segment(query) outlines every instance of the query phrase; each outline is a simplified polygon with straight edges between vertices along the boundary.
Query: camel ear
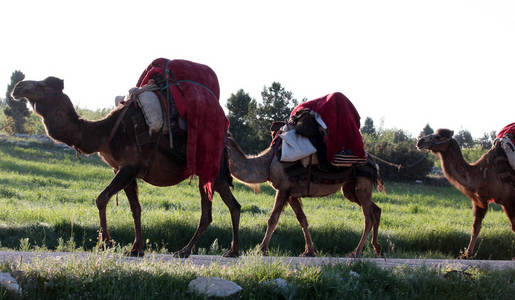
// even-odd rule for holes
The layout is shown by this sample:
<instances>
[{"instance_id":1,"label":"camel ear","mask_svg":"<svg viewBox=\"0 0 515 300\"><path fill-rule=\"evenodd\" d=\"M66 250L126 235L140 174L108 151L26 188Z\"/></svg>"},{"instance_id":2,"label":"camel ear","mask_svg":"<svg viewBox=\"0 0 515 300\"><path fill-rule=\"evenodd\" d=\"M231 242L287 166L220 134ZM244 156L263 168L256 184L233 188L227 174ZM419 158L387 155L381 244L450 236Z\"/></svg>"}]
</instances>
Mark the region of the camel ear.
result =
<instances>
[{"instance_id":1,"label":"camel ear","mask_svg":"<svg viewBox=\"0 0 515 300\"><path fill-rule=\"evenodd\" d=\"M52 88L57 90L62 91L64 87L64 80L54 77L49 77L44 80L47 85Z\"/></svg>"}]
</instances>

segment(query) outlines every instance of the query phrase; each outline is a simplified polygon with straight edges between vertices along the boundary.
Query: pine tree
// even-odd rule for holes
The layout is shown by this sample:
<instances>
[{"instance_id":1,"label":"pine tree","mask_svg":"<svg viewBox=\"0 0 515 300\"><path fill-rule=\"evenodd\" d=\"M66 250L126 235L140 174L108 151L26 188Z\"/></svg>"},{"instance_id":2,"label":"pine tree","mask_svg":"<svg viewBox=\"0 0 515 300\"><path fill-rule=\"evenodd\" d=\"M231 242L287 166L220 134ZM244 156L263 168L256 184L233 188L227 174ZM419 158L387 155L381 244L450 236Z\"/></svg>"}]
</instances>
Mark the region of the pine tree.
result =
<instances>
[{"instance_id":1,"label":"pine tree","mask_svg":"<svg viewBox=\"0 0 515 300\"><path fill-rule=\"evenodd\" d=\"M368 116L365 120L363 127L361 129L361 133L364 134L368 134L372 136L375 136L376 134L376 130L373 121L373 119L369 117Z\"/></svg>"},{"instance_id":2,"label":"pine tree","mask_svg":"<svg viewBox=\"0 0 515 300\"><path fill-rule=\"evenodd\" d=\"M423 137L424 136L430 135L434 133L434 131L429 124L426 124L426 125L420 133L418 137L419 138Z\"/></svg>"},{"instance_id":3,"label":"pine tree","mask_svg":"<svg viewBox=\"0 0 515 300\"><path fill-rule=\"evenodd\" d=\"M25 126L28 117L30 113L26 105L26 100L16 101L12 98L11 93L17 83L25 78L25 75L21 71L17 70L12 73L11 78L11 83L8 85L6 93L6 105L4 110L6 117L6 121L5 128L6 132L10 134L19 133L27 133Z\"/></svg>"},{"instance_id":4,"label":"pine tree","mask_svg":"<svg viewBox=\"0 0 515 300\"><path fill-rule=\"evenodd\" d=\"M263 103L258 104L255 115L257 115L250 126L255 130L259 140L259 149L262 149L268 146L271 140L271 137L269 129L273 121L287 121L292 110L298 103L291 91L286 91L279 82L273 82L270 87L264 87L261 93Z\"/></svg>"}]
</instances>

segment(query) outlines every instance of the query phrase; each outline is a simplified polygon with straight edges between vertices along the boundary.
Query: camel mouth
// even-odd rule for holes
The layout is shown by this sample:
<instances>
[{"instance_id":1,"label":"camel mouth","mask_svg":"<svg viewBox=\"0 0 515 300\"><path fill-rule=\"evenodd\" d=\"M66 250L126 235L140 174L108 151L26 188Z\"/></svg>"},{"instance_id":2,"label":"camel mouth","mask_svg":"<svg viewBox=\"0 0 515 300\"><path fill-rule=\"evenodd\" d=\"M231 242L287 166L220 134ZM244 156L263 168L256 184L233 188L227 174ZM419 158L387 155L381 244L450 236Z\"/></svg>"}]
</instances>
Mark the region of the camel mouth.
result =
<instances>
[{"instance_id":1,"label":"camel mouth","mask_svg":"<svg viewBox=\"0 0 515 300\"><path fill-rule=\"evenodd\" d=\"M427 143L424 139L420 139L420 141L419 139L416 145L416 148L420 151L429 150L428 147L429 143Z\"/></svg>"}]
</instances>

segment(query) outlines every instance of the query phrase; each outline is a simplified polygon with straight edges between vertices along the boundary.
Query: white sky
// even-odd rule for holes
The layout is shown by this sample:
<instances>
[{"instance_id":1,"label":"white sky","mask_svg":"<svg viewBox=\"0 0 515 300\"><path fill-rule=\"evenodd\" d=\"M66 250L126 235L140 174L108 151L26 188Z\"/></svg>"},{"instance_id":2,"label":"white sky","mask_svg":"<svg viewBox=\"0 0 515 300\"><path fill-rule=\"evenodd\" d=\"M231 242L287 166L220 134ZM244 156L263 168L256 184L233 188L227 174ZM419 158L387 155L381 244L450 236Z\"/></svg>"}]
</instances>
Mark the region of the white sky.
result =
<instances>
[{"instance_id":1,"label":"white sky","mask_svg":"<svg viewBox=\"0 0 515 300\"><path fill-rule=\"evenodd\" d=\"M140 74L152 60L159 57L186 59L209 65L217 73L221 88L221 103L224 108L227 98L241 88L260 102L262 87L278 81L298 99L311 99L336 91L342 92L354 103L362 118L372 117L377 127L405 129L415 137L428 122L432 128L468 129L475 138L515 121L515 1L490 0L486 1L463 0L317 1L195 1L191 0L173 1L39 1L9 0L0 2L0 36L2 43L0 54L0 94L3 98L12 72L17 69L25 73L27 79L39 80L51 75L65 79L65 91L76 105L89 108L112 107L115 95L125 94L136 82Z\"/></svg>"}]
</instances>

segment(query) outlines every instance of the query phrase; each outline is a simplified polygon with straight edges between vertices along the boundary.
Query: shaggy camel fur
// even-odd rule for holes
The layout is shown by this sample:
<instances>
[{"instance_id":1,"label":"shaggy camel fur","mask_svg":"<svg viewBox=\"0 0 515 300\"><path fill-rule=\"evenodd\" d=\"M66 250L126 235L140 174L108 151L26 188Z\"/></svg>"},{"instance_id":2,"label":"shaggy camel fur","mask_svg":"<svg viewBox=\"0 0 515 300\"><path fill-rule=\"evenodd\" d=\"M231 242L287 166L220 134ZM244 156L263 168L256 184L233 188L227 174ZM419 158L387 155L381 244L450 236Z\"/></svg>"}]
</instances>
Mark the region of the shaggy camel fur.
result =
<instances>
[{"instance_id":1,"label":"shaggy camel fur","mask_svg":"<svg viewBox=\"0 0 515 300\"><path fill-rule=\"evenodd\" d=\"M310 183L309 194L307 190L308 182L291 182L284 170L284 164L279 161L271 147L265 150L259 155L252 157L247 156L233 138L228 137L229 163L231 174L239 180L249 184L263 183L267 181L275 188L276 192L273 209L269 218L265 235L260 247L264 255L268 254L269 243L283 209L288 202L291 206L303 231L305 242L305 249L301 256L315 256L315 248L309 232L307 219L302 209L301 197L320 197L327 196L341 190L345 197L361 206L364 216L364 227L361 238L357 246L349 256L356 257L361 256L364 245L371 229L373 228L372 243L374 250L378 256L381 252L381 247L377 240L379 223L380 223L381 210L371 199L374 182L366 177L350 178L341 184L324 184Z\"/></svg>"},{"instance_id":2,"label":"shaggy camel fur","mask_svg":"<svg viewBox=\"0 0 515 300\"><path fill-rule=\"evenodd\" d=\"M35 112L42 117L48 135L55 140L62 142L85 154L97 153L106 163L112 167L116 175L111 182L96 199L100 220L101 230L98 240L111 247L112 241L107 227L106 214L106 207L110 198L123 189L129 201L134 223L135 239L129 254L133 256L144 256L144 242L141 229L141 208L138 197L137 177L155 186L173 186L184 180L185 157L184 157L186 140L174 138L174 149L184 150L178 154L169 149L167 136L162 137L158 146L152 145L138 149L133 127L130 122L131 118L142 113L137 108L130 104L123 116L123 106L119 106L109 113L107 117L98 121L90 121L79 118L68 96L62 92L64 85L62 80L54 77L49 77L42 81L22 81L17 84L12 93L14 98L26 98L31 104ZM214 187L230 210L233 229L233 237L231 247L223 256L237 256L239 251L238 232L240 213L240 206L230 191L230 176L225 152L221 158L221 166ZM194 235L185 247L173 254L180 257L188 257L197 241L212 221L212 204L203 188L199 187L202 213ZM121 114L123 118L110 140L110 135Z\"/></svg>"},{"instance_id":3,"label":"shaggy camel fur","mask_svg":"<svg viewBox=\"0 0 515 300\"><path fill-rule=\"evenodd\" d=\"M472 164L467 163L463 157L459 145L453 137L453 131L446 129L440 129L434 134L428 135L420 138L417 144L417 148L428 150L439 155L445 176L452 185L472 200L474 218L471 238L467 248L460 258L469 258L473 256L475 246L481 227L482 221L487 211L489 201L492 200L502 206L511 224L512 231L515 231L515 173L508 164L502 149L496 144L490 151L485 154L476 162ZM508 175L504 179L500 176L502 173Z\"/></svg>"}]
</instances>

